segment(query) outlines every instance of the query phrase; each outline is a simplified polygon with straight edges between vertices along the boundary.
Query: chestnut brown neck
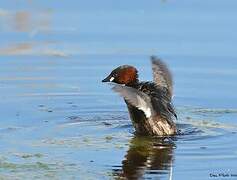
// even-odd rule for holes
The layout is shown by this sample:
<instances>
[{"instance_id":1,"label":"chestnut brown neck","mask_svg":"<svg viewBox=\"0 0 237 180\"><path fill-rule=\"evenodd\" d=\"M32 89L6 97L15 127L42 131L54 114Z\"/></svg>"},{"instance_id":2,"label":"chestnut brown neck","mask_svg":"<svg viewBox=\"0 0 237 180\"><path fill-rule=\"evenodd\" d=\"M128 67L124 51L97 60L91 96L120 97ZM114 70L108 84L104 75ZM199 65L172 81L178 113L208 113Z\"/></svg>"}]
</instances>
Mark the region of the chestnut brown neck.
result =
<instances>
[{"instance_id":1,"label":"chestnut brown neck","mask_svg":"<svg viewBox=\"0 0 237 180\"><path fill-rule=\"evenodd\" d=\"M131 87L136 87L139 82L138 78L134 79L136 80L130 82L124 85Z\"/></svg>"},{"instance_id":2,"label":"chestnut brown neck","mask_svg":"<svg viewBox=\"0 0 237 180\"><path fill-rule=\"evenodd\" d=\"M131 66L123 69L120 69L118 77L119 77L118 79L118 83L123 84L125 84L127 86L132 86L138 83L139 82L138 77L137 71L136 68L135 68Z\"/></svg>"}]
</instances>

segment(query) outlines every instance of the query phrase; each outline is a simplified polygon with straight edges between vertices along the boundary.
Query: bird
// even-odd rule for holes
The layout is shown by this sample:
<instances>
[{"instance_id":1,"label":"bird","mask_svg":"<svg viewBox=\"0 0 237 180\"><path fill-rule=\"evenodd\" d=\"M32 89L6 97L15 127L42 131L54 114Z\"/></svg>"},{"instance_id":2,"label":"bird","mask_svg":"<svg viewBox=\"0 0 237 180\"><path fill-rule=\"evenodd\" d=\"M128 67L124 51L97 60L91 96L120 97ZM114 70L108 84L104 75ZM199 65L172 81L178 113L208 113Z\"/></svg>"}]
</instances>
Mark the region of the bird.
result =
<instances>
[{"instance_id":1,"label":"bird","mask_svg":"<svg viewBox=\"0 0 237 180\"><path fill-rule=\"evenodd\" d=\"M114 69L102 82L109 82L113 84L112 90L119 94L124 100L127 106L131 121L135 129L135 133L140 135L163 136L171 136L177 134L177 130L176 125L174 121L177 117L172 101L173 93L173 80L172 75L169 69L165 63L155 55L150 57L153 75L153 81L139 81L138 70L134 66L128 65L122 65Z\"/></svg>"}]
</instances>

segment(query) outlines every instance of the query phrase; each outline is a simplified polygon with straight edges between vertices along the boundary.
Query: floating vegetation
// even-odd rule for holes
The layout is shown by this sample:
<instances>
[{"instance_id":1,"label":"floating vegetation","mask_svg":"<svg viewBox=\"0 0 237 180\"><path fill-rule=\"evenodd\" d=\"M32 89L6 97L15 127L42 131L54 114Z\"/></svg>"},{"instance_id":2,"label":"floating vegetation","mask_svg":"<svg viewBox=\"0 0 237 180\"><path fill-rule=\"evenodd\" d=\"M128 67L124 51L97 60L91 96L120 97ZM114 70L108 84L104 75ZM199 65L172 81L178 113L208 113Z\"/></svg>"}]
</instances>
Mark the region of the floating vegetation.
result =
<instances>
[{"instance_id":1,"label":"floating vegetation","mask_svg":"<svg viewBox=\"0 0 237 180\"><path fill-rule=\"evenodd\" d=\"M25 159L32 158L42 158L43 156L43 154L39 153L34 154L20 153L14 153L15 156L20 157Z\"/></svg>"},{"instance_id":2,"label":"floating vegetation","mask_svg":"<svg viewBox=\"0 0 237 180\"><path fill-rule=\"evenodd\" d=\"M182 108L178 108L176 109L182 113L180 114L185 113L190 113L194 114L207 116L214 115L218 115L233 114L237 114L237 109L226 109L218 108L220 109L216 108L218 109L204 108L188 107L184 107Z\"/></svg>"},{"instance_id":3,"label":"floating vegetation","mask_svg":"<svg viewBox=\"0 0 237 180\"><path fill-rule=\"evenodd\" d=\"M224 114L237 114L237 109L214 109L202 108L199 108L191 110L191 112L196 113L200 113L204 114L202 113L206 114L204 113L213 114L221 114L219 115Z\"/></svg>"},{"instance_id":4,"label":"floating vegetation","mask_svg":"<svg viewBox=\"0 0 237 180\"><path fill-rule=\"evenodd\" d=\"M224 123L218 122L211 120L204 119L200 119L188 117L189 118L185 118L187 119L183 121L185 122L185 121L196 127L215 128L217 128L225 130L237 130L237 125Z\"/></svg>"},{"instance_id":5,"label":"floating vegetation","mask_svg":"<svg viewBox=\"0 0 237 180\"><path fill-rule=\"evenodd\" d=\"M37 169L37 170L41 169L44 170L48 170L53 169L56 164L48 164L41 162L32 163L28 164L21 164L13 163L5 161L0 161L0 169L16 170L19 169L32 170Z\"/></svg>"},{"instance_id":6,"label":"floating vegetation","mask_svg":"<svg viewBox=\"0 0 237 180\"><path fill-rule=\"evenodd\" d=\"M105 137L106 141L106 142L110 142L113 138L112 136L107 136Z\"/></svg>"},{"instance_id":7,"label":"floating vegetation","mask_svg":"<svg viewBox=\"0 0 237 180\"><path fill-rule=\"evenodd\" d=\"M39 161L33 162L18 163L7 161L0 161L0 179L20 179L28 179L30 173L30 177L34 179L35 178L57 178L57 179L62 176L62 171L64 175L68 173L68 177L72 175L75 176L76 174L79 170L79 166L76 164L68 164L60 162L52 163L47 163Z\"/></svg>"}]
</instances>

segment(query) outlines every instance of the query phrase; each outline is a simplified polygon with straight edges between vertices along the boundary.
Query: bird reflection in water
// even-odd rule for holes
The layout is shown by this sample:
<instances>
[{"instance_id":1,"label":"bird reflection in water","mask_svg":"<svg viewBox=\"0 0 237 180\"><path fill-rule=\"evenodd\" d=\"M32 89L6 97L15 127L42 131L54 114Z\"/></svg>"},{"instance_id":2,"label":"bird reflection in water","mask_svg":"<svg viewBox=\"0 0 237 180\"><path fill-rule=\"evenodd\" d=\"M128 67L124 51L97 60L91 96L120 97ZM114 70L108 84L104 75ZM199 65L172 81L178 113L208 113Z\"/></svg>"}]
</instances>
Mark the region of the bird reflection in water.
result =
<instances>
[{"instance_id":1,"label":"bird reflection in water","mask_svg":"<svg viewBox=\"0 0 237 180\"><path fill-rule=\"evenodd\" d=\"M164 176L168 176L168 179L172 179L172 174L173 154L173 150L175 147L174 141L170 138L159 138L143 137L135 136L131 141L125 158L122 162L122 167L114 167L113 171L113 175L115 179L142 179L142 177L155 177Z\"/></svg>"}]
</instances>

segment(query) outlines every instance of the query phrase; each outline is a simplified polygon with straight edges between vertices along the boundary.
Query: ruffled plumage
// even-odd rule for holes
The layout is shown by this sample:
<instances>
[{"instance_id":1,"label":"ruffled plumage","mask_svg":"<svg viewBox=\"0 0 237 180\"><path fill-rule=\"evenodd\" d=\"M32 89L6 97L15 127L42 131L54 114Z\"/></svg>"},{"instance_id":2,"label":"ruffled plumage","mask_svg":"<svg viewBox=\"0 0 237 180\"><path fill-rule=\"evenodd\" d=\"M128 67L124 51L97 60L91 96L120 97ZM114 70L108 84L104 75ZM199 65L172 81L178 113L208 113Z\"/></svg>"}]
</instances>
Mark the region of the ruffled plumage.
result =
<instances>
[{"instance_id":1,"label":"ruffled plumage","mask_svg":"<svg viewBox=\"0 0 237 180\"><path fill-rule=\"evenodd\" d=\"M165 63L159 59L152 55L151 59L153 75L153 82L150 81L146 82L140 82L136 79L137 80L133 82L119 83L121 82L118 75L121 70L122 68L124 72L126 72L122 67L126 66L121 66L113 71L109 76L110 78L113 77L115 78L115 83L112 89L119 94L124 98L129 110L130 117L135 128L137 133L141 134L154 135L172 135L176 134L176 126L173 119L177 117L171 101L172 101L173 87L173 82L171 73ZM137 73L135 77L138 77ZM131 66L128 67L131 68Z\"/></svg>"}]
</instances>

